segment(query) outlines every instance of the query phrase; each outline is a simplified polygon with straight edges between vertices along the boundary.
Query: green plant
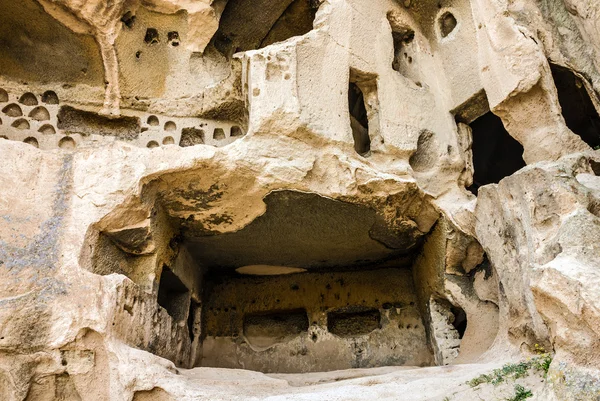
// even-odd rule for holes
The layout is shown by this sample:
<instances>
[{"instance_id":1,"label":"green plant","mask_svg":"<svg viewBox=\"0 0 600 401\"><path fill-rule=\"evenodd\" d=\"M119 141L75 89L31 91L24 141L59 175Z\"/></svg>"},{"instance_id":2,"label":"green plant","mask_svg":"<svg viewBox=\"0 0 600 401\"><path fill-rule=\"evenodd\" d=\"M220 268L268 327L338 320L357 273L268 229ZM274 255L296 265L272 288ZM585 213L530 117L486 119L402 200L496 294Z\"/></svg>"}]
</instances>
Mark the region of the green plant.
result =
<instances>
[{"instance_id":1,"label":"green plant","mask_svg":"<svg viewBox=\"0 0 600 401\"><path fill-rule=\"evenodd\" d=\"M516 384L514 388L515 388L515 395L512 397L507 399L507 401L521 401L533 396L533 394L531 390L527 389L522 386L518 384Z\"/></svg>"},{"instance_id":2,"label":"green plant","mask_svg":"<svg viewBox=\"0 0 600 401\"><path fill-rule=\"evenodd\" d=\"M512 363L506 364L499 369L495 369L489 374L483 374L468 381L467 384L472 387L475 387L483 383L489 383L496 385L510 379L515 380L524 377L529 374L529 370L531 369L542 372L546 375L550 366L552 359L551 355L544 350L543 348L536 344L536 356L526 361L522 361L518 363Z\"/></svg>"}]
</instances>

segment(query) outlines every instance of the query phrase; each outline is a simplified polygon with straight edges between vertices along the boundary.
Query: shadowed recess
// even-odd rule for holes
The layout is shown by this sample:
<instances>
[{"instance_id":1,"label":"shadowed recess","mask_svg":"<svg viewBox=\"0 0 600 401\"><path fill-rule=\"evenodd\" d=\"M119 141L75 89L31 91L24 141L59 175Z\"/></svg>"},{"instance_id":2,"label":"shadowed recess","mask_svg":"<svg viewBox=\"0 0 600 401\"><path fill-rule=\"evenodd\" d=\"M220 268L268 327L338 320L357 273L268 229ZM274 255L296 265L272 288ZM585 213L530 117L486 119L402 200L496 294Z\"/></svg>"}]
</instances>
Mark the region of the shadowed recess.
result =
<instances>
[{"instance_id":1,"label":"shadowed recess","mask_svg":"<svg viewBox=\"0 0 600 401\"><path fill-rule=\"evenodd\" d=\"M370 208L326 198L318 195L291 191L280 191L269 194L264 200L267 206L266 212L247 226L237 232L205 236L195 236L192 229L183 230L187 247L193 256L209 268L233 270L242 266L255 265L276 265L306 268L342 267L354 267L388 263L397 266L410 264L410 258L401 258L410 254L419 240L414 231L398 233L386 225L383 219Z\"/></svg>"},{"instance_id":2,"label":"shadowed recess","mask_svg":"<svg viewBox=\"0 0 600 401\"><path fill-rule=\"evenodd\" d=\"M498 183L501 179L514 173L526 165L522 157L523 151L522 145L509 135L500 118L490 112L488 112L471 123L470 125L473 135L473 143L472 148L473 154L474 174L473 185L468 188L472 193L477 194L479 187L492 183Z\"/></svg>"},{"instance_id":3,"label":"shadowed recess","mask_svg":"<svg viewBox=\"0 0 600 401\"><path fill-rule=\"evenodd\" d=\"M230 0L227 4L222 15L218 30L213 39L214 46L222 53L229 56L235 52L251 50L264 47L273 43L283 41L294 36L302 35L312 30L315 14L318 7L318 2L313 0L287 0L274 2L265 0L252 1L240 0Z\"/></svg>"}]
</instances>

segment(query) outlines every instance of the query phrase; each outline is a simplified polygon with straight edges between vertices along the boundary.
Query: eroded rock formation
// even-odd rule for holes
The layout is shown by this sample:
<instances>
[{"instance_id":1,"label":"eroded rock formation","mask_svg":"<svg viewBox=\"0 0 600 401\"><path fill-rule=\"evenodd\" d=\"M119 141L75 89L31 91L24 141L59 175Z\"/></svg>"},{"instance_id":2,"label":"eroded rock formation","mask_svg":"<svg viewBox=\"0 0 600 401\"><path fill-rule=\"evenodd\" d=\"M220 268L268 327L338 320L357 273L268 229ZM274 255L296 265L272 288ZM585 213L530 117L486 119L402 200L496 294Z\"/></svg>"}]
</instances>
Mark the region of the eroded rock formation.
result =
<instances>
[{"instance_id":1,"label":"eroded rock formation","mask_svg":"<svg viewBox=\"0 0 600 401\"><path fill-rule=\"evenodd\" d=\"M538 400L596 400L600 395L600 154L600 43L597 5L582 1L410 0L140 1L0 0L0 381L1 400L192 400L268 399L505 399L520 391ZM534 357L542 351L550 364L497 386L472 381L501 365Z\"/></svg>"}]
</instances>

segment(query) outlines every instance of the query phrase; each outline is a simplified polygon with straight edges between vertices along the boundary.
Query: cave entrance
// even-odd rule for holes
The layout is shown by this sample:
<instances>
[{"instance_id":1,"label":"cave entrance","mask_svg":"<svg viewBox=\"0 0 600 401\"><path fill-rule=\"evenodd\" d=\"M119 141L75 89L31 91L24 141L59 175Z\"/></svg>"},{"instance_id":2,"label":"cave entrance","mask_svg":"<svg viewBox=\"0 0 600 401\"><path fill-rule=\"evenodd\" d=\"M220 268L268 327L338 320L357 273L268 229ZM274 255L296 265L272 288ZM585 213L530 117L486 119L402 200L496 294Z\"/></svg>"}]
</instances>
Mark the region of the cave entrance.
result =
<instances>
[{"instance_id":1,"label":"cave entrance","mask_svg":"<svg viewBox=\"0 0 600 401\"><path fill-rule=\"evenodd\" d=\"M387 366L428 366L449 362L458 355L458 347L465 332L466 315L443 301L443 291L435 294L442 299L438 310L429 304L433 289L431 279L444 264L446 239L439 234L445 231L436 224L437 214L425 200L414 197L412 205L420 203L418 216L408 217L401 213L383 214L368 206L335 200L311 193L281 190L272 192L265 197L266 211L240 230L226 233L207 232L202 224L186 218L176 223L158 211L154 222L99 233L93 250L91 270L100 274L122 273L131 278L121 293L123 309L115 317L115 336L187 367L241 368L269 373L298 373ZM436 352L436 322L445 322L438 334L453 333L453 342L441 344L445 358L438 358ZM422 232L414 222L417 218L421 223ZM140 325L146 330L130 330ZM137 338L141 332L151 336Z\"/></svg>"},{"instance_id":2,"label":"cave entrance","mask_svg":"<svg viewBox=\"0 0 600 401\"><path fill-rule=\"evenodd\" d=\"M550 63L551 71L558 94L558 98L567 127L576 134L580 136L582 140L594 149L600 148L600 117L596 108L590 97L585 80L577 76L569 69Z\"/></svg>"},{"instance_id":3,"label":"cave entrance","mask_svg":"<svg viewBox=\"0 0 600 401\"><path fill-rule=\"evenodd\" d=\"M402 235L394 230L372 209L311 194L289 191L276 191L264 198L267 212L239 231L219 235L197 236L183 230L184 245L197 264L203 267L201 343L195 366L250 369L268 373L296 373L385 366L431 366L434 362L427 338L426 319L420 309L412 271L413 263L422 246L418 236Z\"/></svg>"},{"instance_id":4,"label":"cave entrance","mask_svg":"<svg viewBox=\"0 0 600 401\"><path fill-rule=\"evenodd\" d=\"M159 284L158 296L157 301L160 306L164 308L173 319L177 321L182 321L188 318L188 312L191 300L189 290L182 282L167 266L163 266Z\"/></svg>"},{"instance_id":5,"label":"cave entrance","mask_svg":"<svg viewBox=\"0 0 600 401\"><path fill-rule=\"evenodd\" d=\"M501 179L514 173L526 165L522 155L524 150L522 145L511 136L506 130L500 118L492 113L489 112L476 119L469 124L472 131L472 148L474 173L473 184L467 189L476 195L481 186L493 183L498 183Z\"/></svg>"}]
</instances>

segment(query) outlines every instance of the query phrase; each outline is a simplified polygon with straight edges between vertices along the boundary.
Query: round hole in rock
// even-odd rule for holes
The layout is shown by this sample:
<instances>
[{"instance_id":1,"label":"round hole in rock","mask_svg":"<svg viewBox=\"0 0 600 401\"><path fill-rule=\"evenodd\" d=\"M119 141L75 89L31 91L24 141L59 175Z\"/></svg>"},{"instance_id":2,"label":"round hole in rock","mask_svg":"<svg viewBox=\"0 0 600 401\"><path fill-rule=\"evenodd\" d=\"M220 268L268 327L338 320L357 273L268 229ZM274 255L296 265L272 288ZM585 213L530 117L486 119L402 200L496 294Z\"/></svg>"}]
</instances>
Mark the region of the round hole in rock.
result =
<instances>
[{"instance_id":1,"label":"round hole in rock","mask_svg":"<svg viewBox=\"0 0 600 401\"><path fill-rule=\"evenodd\" d=\"M38 131L39 132L45 135L52 135L56 133L56 132L55 128L51 125L50 124L46 124L42 126L41 126Z\"/></svg>"},{"instance_id":2,"label":"round hole in rock","mask_svg":"<svg viewBox=\"0 0 600 401\"><path fill-rule=\"evenodd\" d=\"M0 102L7 102L9 98L8 95L7 91L2 88L0 88Z\"/></svg>"},{"instance_id":3,"label":"round hole in rock","mask_svg":"<svg viewBox=\"0 0 600 401\"><path fill-rule=\"evenodd\" d=\"M56 105L59 104L59 99L57 95L54 91L49 90L43 93L41 98L43 103Z\"/></svg>"},{"instance_id":4,"label":"round hole in rock","mask_svg":"<svg viewBox=\"0 0 600 401\"><path fill-rule=\"evenodd\" d=\"M168 136L164 138L162 142L165 145L170 145L175 143L174 137Z\"/></svg>"},{"instance_id":5,"label":"round hole in rock","mask_svg":"<svg viewBox=\"0 0 600 401\"><path fill-rule=\"evenodd\" d=\"M444 12L439 19L440 33L442 37L446 37L455 29L457 25L457 21L454 15L450 12Z\"/></svg>"},{"instance_id":6,"label":"round hole in rock","mask_svg":"<svg viewBox=\"0 0 600 401\"><path fill-rule=\"evenodd\" d=\"M19 103L23 104L27 106L35 106L39 103L36 97L33 93L29 92L27 92L22 95L19 99Z\"/></svg>"},{"instance_id":7,"label":"round hole in rock","mask_svg":"<svg viewBox=\"0 0 600 401\"><path fill-rule=\"evenodd\" d=\"M58 146L62 149L74 149L76 146L76 144L73 138L66 136L62 138L61 138L58 144Z\"/></svg>"},{"instance_id":8,"label":"round hole in rock","mask_svg":"<svg viewBox=\"0 0 600 401\"><path fill-rule=\"evenodd\" d=\"M147 124L151 126L157 126L159 125L159 121L158 117L154 115L150 115L147 119Z\"/></svg>"},{"instance_id":9,"label":"round hole in rock","mask_svg":"<svg viewBox=\"0 0 600 401\"><path fill-rule=\"evenodd\" d=\"M38 106L31 110L31 111L28 116L38 121L45 121L50 119L50 115L48 111L45 107L41 106Z\"/></svg>"},{"instance_id":10,"label":"round hole in rock","mask_svg":"<svg viewBox=\"0 0 600 401\"><path fill-rule=\"evenodd\" d=\"M21 118L14 121L11 125L13 127L21 130L25 130L30 128L30 126L29 122L25 119Z\"/></svg>"},{"instance_id":11,"label":"round hole in rock","mask_svg":"<svg viewBox=\"0 0 600 401\"><path fill-rule=\"evenodd\" d=\"M11 103L3 108L2 111L4 114L10 117L19 117L23 115L22 111L20 106L14 103Z\"/></svg>"},{"instance_id":12,"label":"round hole in rock","mask_svg":"<svg viewBox=\"0 0 600 401\"><path fill-rule=\"evenodd\" d=\"M172 121L167 121L164 126L164 130L167 131L175 131L177 128L176 124Z\"/></svg>"},{"instance_id":13,"label":"round hole in rock","mask_svg":"<svg viewBox=\"0 0 600 401\"><path fill-rule=\"evenodd\" d=\"M36 138L34 137L28 137L23 140L24 144L25 143L33 146L37 148L39 148L39 144Z\"/></svg>"},{"instance_id":14,"label":"round hole in rock","mask_svg":"<svg viewBox=\"0 0 600 401\"><path fill-rule=\"evenodd\" d=\"M159 146L159 143L157 141L151 140L153 141L149 141L146 146L149 148L155 148Z\"/></svg>"}]
</instances>

